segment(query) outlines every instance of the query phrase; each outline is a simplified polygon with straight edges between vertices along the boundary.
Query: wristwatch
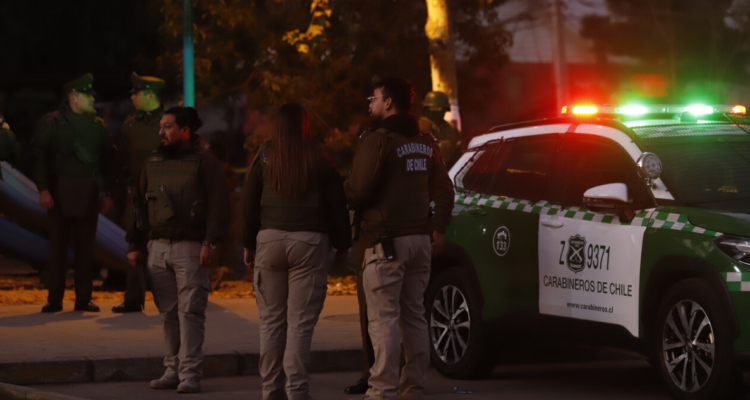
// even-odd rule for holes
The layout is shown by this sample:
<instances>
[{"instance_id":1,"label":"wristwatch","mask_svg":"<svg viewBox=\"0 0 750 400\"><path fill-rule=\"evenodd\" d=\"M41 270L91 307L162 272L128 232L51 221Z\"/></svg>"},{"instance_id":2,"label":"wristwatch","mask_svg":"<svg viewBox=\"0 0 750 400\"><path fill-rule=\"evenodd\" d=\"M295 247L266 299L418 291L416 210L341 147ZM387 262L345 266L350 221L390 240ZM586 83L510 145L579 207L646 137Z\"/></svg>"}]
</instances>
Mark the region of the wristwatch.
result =
<instances>
[{"instance_id":1,"label":"wristwatch","mask_svg":"<svg viewBox=\"0 0 750 400\"><path fill-rule=\"evenodd\" d=\"M208 247L213 250L216 248L216 244L210 243L212 242L205 241L201 244L204 246Z\"/></svg>"}]
</instances>

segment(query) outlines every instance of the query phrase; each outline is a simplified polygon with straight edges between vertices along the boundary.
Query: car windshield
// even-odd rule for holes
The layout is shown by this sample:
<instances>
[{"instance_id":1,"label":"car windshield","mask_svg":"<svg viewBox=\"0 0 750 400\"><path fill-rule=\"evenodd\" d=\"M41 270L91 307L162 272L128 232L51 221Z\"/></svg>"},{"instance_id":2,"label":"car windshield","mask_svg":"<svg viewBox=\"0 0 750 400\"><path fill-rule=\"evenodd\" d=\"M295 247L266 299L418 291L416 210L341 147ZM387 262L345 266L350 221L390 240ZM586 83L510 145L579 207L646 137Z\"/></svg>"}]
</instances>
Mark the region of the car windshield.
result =
<instances>
[{"instance_id":1,"label":"car windshield","mask_svg":"<svg viewBox=\"0 0 750 400\"><path fill-rule=\"evenodd\" d=\"M726 125L709 130L704 126L693 125L689 126L682 125L669 131L662 128L658 133L655 128L634 129L640 138L644 151L656 153L662 161L663 169L661 177L675 200L684 205L735 212L750 213L750 135L738 125Z\"/></svg>"}]
</instances>

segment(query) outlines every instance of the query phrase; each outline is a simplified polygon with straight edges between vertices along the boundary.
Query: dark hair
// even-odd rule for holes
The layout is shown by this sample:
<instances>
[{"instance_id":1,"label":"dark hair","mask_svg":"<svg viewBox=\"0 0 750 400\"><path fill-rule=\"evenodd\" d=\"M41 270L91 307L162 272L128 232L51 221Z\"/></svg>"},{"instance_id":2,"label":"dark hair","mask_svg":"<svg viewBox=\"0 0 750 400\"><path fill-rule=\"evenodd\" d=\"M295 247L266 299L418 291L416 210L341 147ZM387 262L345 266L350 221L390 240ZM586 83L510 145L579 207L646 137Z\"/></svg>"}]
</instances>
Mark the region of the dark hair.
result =
<instances>
[{"instance_id":1,"label":"dark hair","mask_svg":"<svg viewBox=\"0 0 750 400\"><path fill-rule=\"evenodd\" d=\"M169 114L175 116L175 123L181 128L186 127L186 126L190 128L190 133L195 134L196 132L203 124L197 112L194 108L190 107L183 107L179 106L177 107L173 107L169 109L164 113L165 115Z\"/></svg>"},{"instance_id":2,"label":"dark hair","mask_svg":"<svg viewBox=\"0 0 750 400\"><path fill-rule=\"evenodd\" d=\"M298 198L319 181L323 164L327 159L322 147L314 138L310 129L309 120L303 107L295 102L282 105L275 117L266 157L266 177L270 186L276 193L285 198L292 199Z\"/></svg>"},{"instance_id":3,"label":"dark hair","mask_svg":"<svg viewBox=\"0 0 750 400\"><path fill-rule=\"evenodd\" d=\"M391 98L397 111L401 113L408 113L411 109L415 94L414 88L410 81L403 78L393 77L389 78L386 78L373 83L373 89L382 88L382 91L384 98Z\"/></svg>"}]
</instances>

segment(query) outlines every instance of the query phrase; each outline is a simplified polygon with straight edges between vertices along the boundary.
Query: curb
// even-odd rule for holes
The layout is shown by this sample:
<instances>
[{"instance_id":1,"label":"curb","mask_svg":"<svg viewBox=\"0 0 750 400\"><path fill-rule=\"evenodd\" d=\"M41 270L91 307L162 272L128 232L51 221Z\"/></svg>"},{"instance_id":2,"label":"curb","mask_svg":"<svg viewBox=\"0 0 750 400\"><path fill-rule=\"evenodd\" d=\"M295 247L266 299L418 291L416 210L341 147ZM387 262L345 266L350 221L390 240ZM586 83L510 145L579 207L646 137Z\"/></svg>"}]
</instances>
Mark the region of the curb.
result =
<instances>
[{"instance_id":1,"label":"curb","mask_svg":"<svg viewBox=\"0 0 750 400\"><path fill-rule=\"evenodd\" d=\"M36 389L4 383L0 382L0 400L87 400L82 398L43 391Z\"/></svg>"},{"instance_id":2,"label":"curb","mask_svg":"<svg viewBox=\"0 0 750 400\"><path fill-rule=\"evenodd\" d=\"M16 385L25 385L100 382L150 380L160 377L164 373L163 357L143 357L145 358L85 359L76 360L20 363L0 363L0 382ZM205 355L203 365L204 378L243 375L258 375L259 354L243 353ZM311 351L310 373L351 371L362 369L362 353L360 349L341 350ZM13 399L37 399L37 397L9 397ZM0 387L0 400L4 399L4 393ZM58 397L61 399L70 397Z\"/></svg>"}]
</instances>

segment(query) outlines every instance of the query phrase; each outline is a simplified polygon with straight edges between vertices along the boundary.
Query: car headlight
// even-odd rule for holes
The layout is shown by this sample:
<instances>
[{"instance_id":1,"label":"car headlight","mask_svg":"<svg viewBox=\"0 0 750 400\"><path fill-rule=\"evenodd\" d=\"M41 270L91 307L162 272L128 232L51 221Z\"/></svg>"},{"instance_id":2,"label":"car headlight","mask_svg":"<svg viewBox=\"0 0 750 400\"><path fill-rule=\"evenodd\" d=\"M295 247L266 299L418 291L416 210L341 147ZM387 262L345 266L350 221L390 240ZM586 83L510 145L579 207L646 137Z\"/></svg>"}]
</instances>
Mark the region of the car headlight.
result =
<instances>
[{"instance_id":1,"label":"car headlight","mask_svg":"<svg viewBox=\"0 0 750 400\"><path fill-rule=\"evenodd\" d=\"M750 265L750 238L741 237L735 236L725 235L714 240L714 244L723 252L735 261L745 265Z\"/></svg>"}]
</instances>

